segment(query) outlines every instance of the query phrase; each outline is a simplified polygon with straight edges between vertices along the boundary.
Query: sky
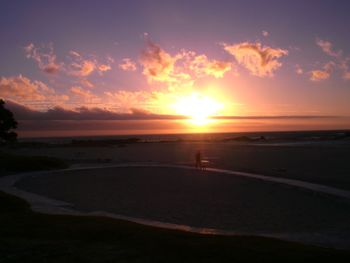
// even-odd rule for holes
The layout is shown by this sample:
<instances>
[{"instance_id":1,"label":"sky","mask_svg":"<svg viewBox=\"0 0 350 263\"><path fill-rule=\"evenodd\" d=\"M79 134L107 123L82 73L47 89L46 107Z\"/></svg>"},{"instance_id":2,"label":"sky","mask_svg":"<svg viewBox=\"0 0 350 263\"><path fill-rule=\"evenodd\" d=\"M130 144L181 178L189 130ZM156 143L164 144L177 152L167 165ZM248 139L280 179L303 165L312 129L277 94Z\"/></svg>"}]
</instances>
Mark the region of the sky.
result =
<instances>
[{"instance_id":1,"label":"sky","mask_svg":"<svg viewBox=\"0 0 350 263\"><path fill-rule=\"evenodd\" d=\"M350 54L349 17L350 1L256 1L193 0L181 1L12 1L0 0L0 8L0 94L20 122L20 130L27 136L58 135L103 133L151 133L274 130L339 129L350 128Z\"/></svg>"}]
</instances>

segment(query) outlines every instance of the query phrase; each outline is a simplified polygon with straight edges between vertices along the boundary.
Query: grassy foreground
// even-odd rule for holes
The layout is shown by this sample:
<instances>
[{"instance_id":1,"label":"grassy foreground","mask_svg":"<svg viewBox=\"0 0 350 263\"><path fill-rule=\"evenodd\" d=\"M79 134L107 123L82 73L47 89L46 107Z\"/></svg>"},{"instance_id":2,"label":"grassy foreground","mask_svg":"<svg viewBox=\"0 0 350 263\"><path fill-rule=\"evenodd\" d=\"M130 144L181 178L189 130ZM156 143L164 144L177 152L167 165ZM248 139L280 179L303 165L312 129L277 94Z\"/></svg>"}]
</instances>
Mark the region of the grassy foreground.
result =
<instances>
[{"instance_id":1,"label":"grassy foreground","mask_svg":"<svg viewBox=\"0 0 350 263\"><path fill-rule=\"evenodd\" d=\"M317 261L324 262L349 262L350 252L328 249L265 238L251 237L233 237L207 236L153 228L123 221L105 218L49 215L36 213L31 211L28 203L16 197L0 192L0 262L136 262L296 262L300 261L305 262Z\"/></svg>"}]
</instances>

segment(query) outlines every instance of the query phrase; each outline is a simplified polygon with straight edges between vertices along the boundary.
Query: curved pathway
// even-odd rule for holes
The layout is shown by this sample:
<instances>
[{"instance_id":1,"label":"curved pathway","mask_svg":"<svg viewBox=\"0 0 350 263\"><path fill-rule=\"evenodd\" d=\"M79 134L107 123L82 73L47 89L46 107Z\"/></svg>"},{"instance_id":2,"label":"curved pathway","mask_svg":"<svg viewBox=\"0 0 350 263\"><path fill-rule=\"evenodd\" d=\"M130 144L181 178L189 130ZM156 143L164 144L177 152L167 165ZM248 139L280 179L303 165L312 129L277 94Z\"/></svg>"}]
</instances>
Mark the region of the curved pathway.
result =
<instances>
[{"instance_id":1,"label":"curved pathway","mask_svg":"<svg viewBox=\"0 0 350 263\"><path fill-rule=\"evenodd\" d=\"M215 168L207 168L204 170L208 171L239 176L271 182L283 184L295 187L313 191L315 193L320 193L329 195L350 200L350 191L337 188L314 183L307 182L299 180L269 176L259 174L244 172L230 170ZM70 171L79 170L94 169L107 168L130 167L155 167L174 168L178 168L196 170L196 168L192 166L184 165L167 164L149 163L126 163L122 164L99 166L85 167L73 168L69 168L61 171Z\"/></svg>"}]
</instances>

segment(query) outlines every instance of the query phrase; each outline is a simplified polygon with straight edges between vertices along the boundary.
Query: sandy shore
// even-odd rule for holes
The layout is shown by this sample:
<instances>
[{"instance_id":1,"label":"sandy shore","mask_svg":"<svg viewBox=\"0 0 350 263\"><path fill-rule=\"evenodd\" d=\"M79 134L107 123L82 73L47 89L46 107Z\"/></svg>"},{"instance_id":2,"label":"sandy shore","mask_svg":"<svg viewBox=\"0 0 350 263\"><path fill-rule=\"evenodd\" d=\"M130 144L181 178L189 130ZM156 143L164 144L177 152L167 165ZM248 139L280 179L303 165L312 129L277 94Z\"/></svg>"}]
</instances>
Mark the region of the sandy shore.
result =
<instances>
[{"instance_id":1,"label":"sandy shore","mask_svg":"<svg viewBox=\"0 0 350 263\"><path fill-rule=\"evenodd\" d=\"M350 155L350 148L348 143L341 147L341 144L305 145L297 146L289 145L266 145L262 146L250 144L228 143L205 143L177 142L175 143L148 143L131 144L124 147L79 147L43 148L34 149L30 148L15 149L6 151L17 154L32 155L44 155L62 158L74 163L83 163L88 164L106 161L112 164L130 162L158 162L184 164L193 164L195 152L200 149L204 156L210 160L212 167L241 171L253 172L262 174L311 182L350 190L350 162L347 160Z\"/></svg>"},{"instance_id":2,"label":"sandy shore","mask_svg":"<svg viewBox=\"0 0 350 263\"><path fill-rule=\"evenodd\" d=\"M104 211L130 217L198 227L221 229L231 231L251 233L285 235L305 237L309 241L314 239L316 243L332 245L339 244L343 247L350 248L350 205L346 202L283 185L212 172L204 172L175 168L137 167L127 168L107 168L90 170L68 171L24 178L15 185L19 188L45 196L74 204L75 209L88 212L97 211Z\"/></svg>"}]
</instances>

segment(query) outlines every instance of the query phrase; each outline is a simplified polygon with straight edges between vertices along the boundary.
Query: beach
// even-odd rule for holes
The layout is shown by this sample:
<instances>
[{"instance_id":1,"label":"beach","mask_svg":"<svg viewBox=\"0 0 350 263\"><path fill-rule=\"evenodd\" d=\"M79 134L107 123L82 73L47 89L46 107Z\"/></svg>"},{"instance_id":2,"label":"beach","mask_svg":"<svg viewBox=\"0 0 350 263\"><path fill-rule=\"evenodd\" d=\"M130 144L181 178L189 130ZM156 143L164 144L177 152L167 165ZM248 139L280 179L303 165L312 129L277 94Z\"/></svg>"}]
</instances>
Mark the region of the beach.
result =
<instances>
[{"instance_id":1,"label":"beach","mask_svg":"<svg viewBox=\"0 0 350 263\"><path fill-rule=\"evenodd\" d=\"M29 154L59 157L71 162L73 170L51 172L25 177L14 184L18 189L68 203L72 209L85 213L103 212L128 218L184 226L188 228L221 231L228 234L261 235L325 246L350 249L350 228L348 223L350 216L350 200L301 187L240 176L239 171L255 173L272 178L292 179L302 183L309 182L331 187L344 191L349 190L349 166L345 158L350 148L346 145L263 145L235 143L186 142L129 143L123 146L67 147L38 148L27 152L25 148L15 150L21 154ZM211 171L201 171L193 169L194 156L197 149L203 153L203 158L210 160L210 167L227 169L233 174Z\"/></svg>"},{"instance_id":2,"label":"beach","mask_svg":"<svg viewBox=\"0 0 350 263\"><path fill-rule=\"evenodd\" d=\"M132 162L149 162L194 165L196 151L201 150L204 159L211 161L209 165L213 167L246 172L252 172L277 177L294 179L350 190L350 164L347 159L350 154L350 141L330 142L308 143L279 143L275 144L265 143L207 142L171 142L137 143L122 145L89 146L83 147L79 146L73 147L37 147L13 149L8 149L6 152L24 155L38 155L58 157L65 160L73 165L80 166L96 164L114 164Z\"/></svg>"},{"instance_id":3,"label":"beach","mask_svg":"<svg viewBox=\"0 0 350 263\"><path fill-rule=\"evenodd\" d=\"M28 177L21 180L16 184L18 188L44 196L70 203L79 211L104 211L127 216L196 227L211 228L250 233L316 233L320 235L337 230L338 235L350 236L348 221L350 217L350 205L325 196L283 185L212 172L178 168L152 167L130 167L91 169L54 173Z\"/></svg>"}]
</instances>

